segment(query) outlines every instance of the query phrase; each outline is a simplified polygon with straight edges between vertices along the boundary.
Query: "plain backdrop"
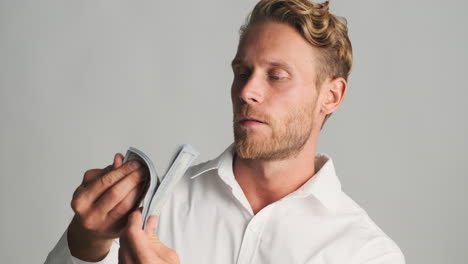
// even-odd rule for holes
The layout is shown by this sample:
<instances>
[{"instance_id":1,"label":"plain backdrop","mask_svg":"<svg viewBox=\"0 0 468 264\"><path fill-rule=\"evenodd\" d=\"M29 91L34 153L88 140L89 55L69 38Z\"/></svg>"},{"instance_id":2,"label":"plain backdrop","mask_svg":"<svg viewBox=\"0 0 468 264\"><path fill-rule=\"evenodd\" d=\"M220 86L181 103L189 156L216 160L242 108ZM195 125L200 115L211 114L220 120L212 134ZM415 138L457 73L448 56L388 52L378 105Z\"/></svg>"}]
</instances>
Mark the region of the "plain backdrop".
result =
<instances>
[{"instance_id":1,"label":"plain backdrop","mask_svg":"<svg viewBox=\"0 0 468 264\"><path fill-rule=\"evenodd\" d=\"M124 153L129 146L139 147L152 158L160 171L164 170L175 147L183 143L192 143L202 154L198 161L214 158L232 142L230 88L232 77L230 62L236 51L239 27L256 2L251 0L219 1L126 1L0 0L0 166L1 170L0 189L0 257L2 263L41 263L66 228L73 214L69 205L72 194L87 169L103 167L111 163L115 152ZM466 188L468 181L467 102L468 21L466 1L402 0L336 0L331 3L333 12L347 18L355 59L347 94L343 104L328 121L322 132L318 150L332 156L345 191L361 205L384 231L399 244L409 263L465 263L468 258L468 213Z\"/></svg>"}]
</instances>

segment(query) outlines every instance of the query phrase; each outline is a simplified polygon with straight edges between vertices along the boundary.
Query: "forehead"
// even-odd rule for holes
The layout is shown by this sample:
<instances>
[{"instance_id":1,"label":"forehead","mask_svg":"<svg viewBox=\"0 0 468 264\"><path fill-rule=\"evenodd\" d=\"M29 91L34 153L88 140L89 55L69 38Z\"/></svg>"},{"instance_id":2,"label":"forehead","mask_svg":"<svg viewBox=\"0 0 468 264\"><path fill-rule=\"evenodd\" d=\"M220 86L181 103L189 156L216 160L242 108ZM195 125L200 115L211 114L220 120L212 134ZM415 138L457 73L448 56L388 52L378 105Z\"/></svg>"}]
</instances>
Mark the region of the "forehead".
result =
<instances>
[{"instance_id":1,"label":"forehead","mask_svg":"<svg viewBox=\"0 0 468 264\"><path fill-rule=\"evenodd\" d=\"M287 24L272 22L267 22L261 24L253 25L245 34L239 43L235 61L240 61L246 64L261 64L267 62L275 62L286 63L296 68L305 67L313 67L315 59L314 48L293 28Z\"/></svg>"}]
</instances>

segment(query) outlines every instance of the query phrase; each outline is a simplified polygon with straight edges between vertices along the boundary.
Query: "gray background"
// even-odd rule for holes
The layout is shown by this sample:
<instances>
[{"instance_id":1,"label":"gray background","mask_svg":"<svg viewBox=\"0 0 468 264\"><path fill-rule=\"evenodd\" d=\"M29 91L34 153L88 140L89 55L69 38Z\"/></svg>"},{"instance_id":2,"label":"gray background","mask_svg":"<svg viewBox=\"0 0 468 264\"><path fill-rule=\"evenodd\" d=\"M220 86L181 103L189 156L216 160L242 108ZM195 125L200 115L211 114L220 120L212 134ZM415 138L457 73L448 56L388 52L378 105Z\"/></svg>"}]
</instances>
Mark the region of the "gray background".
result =
<instances>
[{"instance_id":1,"label":"gray background","mask_svg":"<svg viewBox=\"0 0 468 264\"><path fill-rule=\"evenodd\" d=\"M2 0L0 4L0 135L1 157L0 202L2 210L0 224L0 253L2 263L41 263L65 229L72 216L69 204L73 192L87 169L107 166L116 152L125 152L128 146L136 146L148 153L162 171L176 145L189 141L202 153L200 161L215 157L232 142L230 90L232 75L229 64L235 53L239 27L255 2L250 0L222 1L38 1ZM401 247L409 263L466 263L468 242L466 176L468 167L466 101L468 94L466 81L468 6L466 1L332 0L332 10L348 19L355 57L355 62L344 104L328 121L320 138L319 151L332 155L344 188Z\"/></svg>"}]
</instances>

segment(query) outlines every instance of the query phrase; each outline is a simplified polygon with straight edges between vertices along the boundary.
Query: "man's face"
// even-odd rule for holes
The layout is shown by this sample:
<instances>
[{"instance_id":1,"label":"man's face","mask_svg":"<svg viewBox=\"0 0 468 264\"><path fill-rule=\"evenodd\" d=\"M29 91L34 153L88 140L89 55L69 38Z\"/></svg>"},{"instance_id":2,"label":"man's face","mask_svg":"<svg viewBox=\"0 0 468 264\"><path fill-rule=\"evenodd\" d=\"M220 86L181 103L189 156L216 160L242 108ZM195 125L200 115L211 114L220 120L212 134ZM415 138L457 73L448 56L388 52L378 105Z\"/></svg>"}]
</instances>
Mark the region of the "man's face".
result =
<instances>
[{"instance_id":1,"label":"man's face","mask_svg":"<svg viewBox=\"0 0 468 264\"><path fill-rule=\"evenodd\" d=\"M231 90L234 117L233 122L236 153L243 159L279 160L287 158L299 153L310 137L318 116L316 82L316 57L313 49L303 37L291 27L285 24L267 22L267 23L255 25L249 29L239 44L236 56L233 61L234 78Z\"/></svg>"}]
</instances>

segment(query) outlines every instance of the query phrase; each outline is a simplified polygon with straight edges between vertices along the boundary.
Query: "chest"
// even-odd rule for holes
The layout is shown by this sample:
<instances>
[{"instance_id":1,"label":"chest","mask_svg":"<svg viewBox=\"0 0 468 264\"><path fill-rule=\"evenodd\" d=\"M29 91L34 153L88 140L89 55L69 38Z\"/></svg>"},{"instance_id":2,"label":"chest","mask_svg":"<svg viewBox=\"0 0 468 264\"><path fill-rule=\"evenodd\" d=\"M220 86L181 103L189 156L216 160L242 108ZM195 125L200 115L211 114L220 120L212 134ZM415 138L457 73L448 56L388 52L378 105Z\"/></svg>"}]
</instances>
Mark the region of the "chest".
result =
<instances>
[{"instance_id":1,"label":"chest","mask_svg":"<svg viewBox=\"0 0 468 264\"><path fill-rule=\"evenodd\" d=\"M229 192L210 191L206 189L202 194L190 189L171 198L167 205L163 209L157 230L160 240L178 253L182 263L186 264L213 263L230 263L235 264L266 263L270 264L281 263L348 263L353 251L351 236L353 219L345 220L323 215L319 206L314 211L314 205L308 200L298 200L280 201L269 205L253 216L238 199Z\"/></svg>"}]
</instances>

